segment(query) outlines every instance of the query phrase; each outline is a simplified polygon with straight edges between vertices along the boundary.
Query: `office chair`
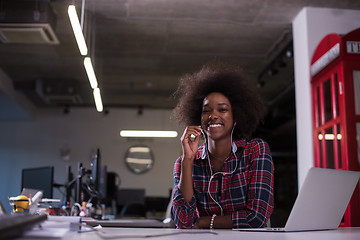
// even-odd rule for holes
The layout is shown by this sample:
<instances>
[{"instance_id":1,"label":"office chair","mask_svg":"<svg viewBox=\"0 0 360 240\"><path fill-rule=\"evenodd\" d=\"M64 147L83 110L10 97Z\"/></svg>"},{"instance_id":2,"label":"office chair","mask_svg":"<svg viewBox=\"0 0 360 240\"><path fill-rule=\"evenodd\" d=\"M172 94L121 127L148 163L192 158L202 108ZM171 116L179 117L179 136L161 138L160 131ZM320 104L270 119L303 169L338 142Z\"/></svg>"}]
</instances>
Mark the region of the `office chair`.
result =
<instances>
[{"instance_id":1,"label":"office chair","mask_svg":"<svg viewBox=\"0 0 360 240\"><path fill-rule=\"evenodd\" d=\"M145 189L119 189L116 193L116 200L118 208L120 211L118 216L121 217L127 217L125 216L134 217L145 217L146 215L145 204Z\"/></svg>"}]
</instances>

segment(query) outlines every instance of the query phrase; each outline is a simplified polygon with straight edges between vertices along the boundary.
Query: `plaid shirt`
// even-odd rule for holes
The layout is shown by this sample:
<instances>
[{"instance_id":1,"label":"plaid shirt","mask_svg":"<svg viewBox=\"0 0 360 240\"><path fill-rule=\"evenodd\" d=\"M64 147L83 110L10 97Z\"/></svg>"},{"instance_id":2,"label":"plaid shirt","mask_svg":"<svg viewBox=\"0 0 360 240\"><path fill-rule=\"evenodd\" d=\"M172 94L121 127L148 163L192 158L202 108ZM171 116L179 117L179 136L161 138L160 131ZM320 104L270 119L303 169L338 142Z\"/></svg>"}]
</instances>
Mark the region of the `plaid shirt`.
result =
<instances>
[{"instance_id":1,"label":"plaid shirt","mask_svg":"<svg viewBox=\"0 0 360 240\"><path fill-rule=\"evenodd\" d=\"M204 143L199 147L195 157L192 176L193 176L194 195L189 203L185 201L178 187L180 177L182 156L177 159L174 166L174 193L172 211L172 217L177 228L191 228L200 216L210 216L214 214L221 215L221 208L211 198L208 193L220 204L223 210L223 215L232 215L233 228L250 227L263 227L271 215L273 208L273 165L271 153L268 144L264 141L260 139L243 139L233 142L232 152L225 161L223 167L222 172L229 173L236 171L231 174L217 174L210 182L211 172L209 167L208 156ZM215 170L211 166L213 174Z\"/></svg>"}]
</instances>

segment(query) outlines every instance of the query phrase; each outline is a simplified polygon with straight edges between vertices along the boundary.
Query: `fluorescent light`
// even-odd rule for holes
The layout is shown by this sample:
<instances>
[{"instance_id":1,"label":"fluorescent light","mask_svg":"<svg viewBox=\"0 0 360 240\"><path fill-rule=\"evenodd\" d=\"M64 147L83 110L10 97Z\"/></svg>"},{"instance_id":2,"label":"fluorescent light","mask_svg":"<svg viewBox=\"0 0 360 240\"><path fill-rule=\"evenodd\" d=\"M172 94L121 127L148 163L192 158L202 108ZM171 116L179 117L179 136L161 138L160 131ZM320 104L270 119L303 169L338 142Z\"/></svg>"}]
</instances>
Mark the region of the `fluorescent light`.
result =
<instances>
[{"instance_id":1,"label":"fluorescent light","mask_svg":"<svg viewBox=\"0 0 360 240\"><path fill-rule=\"evenodd\" d=\"M152 131L134 130L123 130L121 131L120 132L120 136L123 137L170 137L168 138L173 137L171 138L177 137L178 133L175 131Z\"/></svg>"},{"instance_id":2,"label":"fluorescent light","mask_svg":"<svg viewBox=\"0 0 360 240\"><path fill-rule=\"evenodd\" d=\"M92 60L88 57L85 57L84 62L84 66L87 73L90 84L93 89L97 88L98 86L97 80L95 74L91 61Z\"/></svg>"},{"instance_id":3,"label":"fluorescent light","mask_svg":"<svg viewBox=\"0 0 360 240\"><path fill-rule=\"evenodd\" d=\"M100 90L99 88L95 88L93 91L94 98L97 111L100 112L104 111L103 110L103 106L101 97Z\"/></svg>"},{"instance_id":4,"label":"fluorescent light","mask_svg":"<svg viewBox=\"0 0 360 240\"><path fill-rule=\"evenodd\" d=\"M76 11L75 6L73 5L69 5L68 9L68 13L69 17L73 30L75 36L80 52L83 56L87 55L88 50L86 44L81 27L79 21Z\"/></svg>"}]
</instances>

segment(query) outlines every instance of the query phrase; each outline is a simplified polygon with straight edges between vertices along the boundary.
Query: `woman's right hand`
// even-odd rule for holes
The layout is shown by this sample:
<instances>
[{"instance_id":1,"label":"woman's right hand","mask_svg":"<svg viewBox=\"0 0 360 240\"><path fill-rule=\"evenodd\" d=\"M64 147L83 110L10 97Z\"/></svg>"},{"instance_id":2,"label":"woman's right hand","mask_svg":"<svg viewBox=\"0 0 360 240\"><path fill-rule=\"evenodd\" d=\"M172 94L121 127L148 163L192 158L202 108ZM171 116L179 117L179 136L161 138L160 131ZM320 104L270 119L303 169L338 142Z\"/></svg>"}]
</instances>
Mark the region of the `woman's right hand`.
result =
<instances>
[{"instance_id":1,"label":"woman's right hand","mask_svg":"<svg viewBox=\"0 0 360 240\"><path fill-rule=\"evenodd\" d=\"M183 155L183 161L193 161L198 148L202 132L201 126L188 126L184 131L184 132L181 138L182 147ZM191 137L193 134L193 138Z\"/></svg>"}]
</instances>

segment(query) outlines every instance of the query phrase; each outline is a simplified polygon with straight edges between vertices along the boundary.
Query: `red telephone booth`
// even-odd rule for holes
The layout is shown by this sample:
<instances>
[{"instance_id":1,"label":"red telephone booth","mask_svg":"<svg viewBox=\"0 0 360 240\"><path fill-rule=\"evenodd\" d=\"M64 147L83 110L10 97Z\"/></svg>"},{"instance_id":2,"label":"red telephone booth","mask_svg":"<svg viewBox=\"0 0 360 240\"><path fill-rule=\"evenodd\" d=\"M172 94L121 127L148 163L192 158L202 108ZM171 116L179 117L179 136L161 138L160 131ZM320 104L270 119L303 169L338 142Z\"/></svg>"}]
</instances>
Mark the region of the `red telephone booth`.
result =
<instances>
[{"instance_id":1,"label":"red telephone booth","mask_svg":"<svg viewBox=\"0 0 360 240\"><path fill-rule=\"evenodd\" d=\"M313 122L314 162L315 167L360 171L360 28L345 35L331 34L324 37L315 50L311 63L311 74L312 78L311 82ZM344 216L341 226L360 226L360 208L359 185L355 191Z\"/></svg>"}]
</instances>

